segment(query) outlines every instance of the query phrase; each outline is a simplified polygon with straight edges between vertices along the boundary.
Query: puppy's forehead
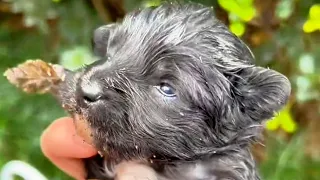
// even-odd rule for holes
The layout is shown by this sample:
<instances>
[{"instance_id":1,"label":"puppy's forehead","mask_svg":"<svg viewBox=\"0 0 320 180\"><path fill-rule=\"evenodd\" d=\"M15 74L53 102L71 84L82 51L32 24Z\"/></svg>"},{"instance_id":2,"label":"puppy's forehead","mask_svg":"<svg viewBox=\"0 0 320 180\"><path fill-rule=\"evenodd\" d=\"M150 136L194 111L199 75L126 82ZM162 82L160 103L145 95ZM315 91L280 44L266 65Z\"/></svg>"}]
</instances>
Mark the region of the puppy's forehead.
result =
<instances>
[{"instance_id":1,"label":"puppy's forehead","mask_svg":"<svg viewBox=\"0 0 320 180\"><path fill-rule=\"evenodd\" d=\"M136 74L146 75L146 71L155 72L154 70L164 69L175 65L180 67L174 69L184 70L182 67L201 66L208 63L212 67L228 67L233 68L240 67L244 64L248 64L254 58L249 48L233 34L229 32L228 28L214 17L212 9L205 7L192 4L190 5L183 5L161 6L154 9L149 8L136 12L127 15L122 22L115 24L108 34L108 41L106 44L106 56L110 58L112 69L117 69L126 68L126 72L133 72Z\"/></svg>"},{"instance_id":2,"label":"puppy's forehead","mask_svg":"<svg viewBox=\"0 0 320 180\"><path fill-rule=\"evenodd\" d=\"M167 45L171 45L173 46L178 45L191 39L195 34L199 33L199 29L211 26L216 22L210 9L204 7L184 6L173 5L171 6L161 6L155 9L146 8L140 11L129 14L125 17L122 23L119 23L110 35L108 47L109 54L123 53L120 49L124 50L127 52L131 52L150 53L150 50L155 49L155 52L159 52L160 49Z\"/></svg>"}]
</instances>

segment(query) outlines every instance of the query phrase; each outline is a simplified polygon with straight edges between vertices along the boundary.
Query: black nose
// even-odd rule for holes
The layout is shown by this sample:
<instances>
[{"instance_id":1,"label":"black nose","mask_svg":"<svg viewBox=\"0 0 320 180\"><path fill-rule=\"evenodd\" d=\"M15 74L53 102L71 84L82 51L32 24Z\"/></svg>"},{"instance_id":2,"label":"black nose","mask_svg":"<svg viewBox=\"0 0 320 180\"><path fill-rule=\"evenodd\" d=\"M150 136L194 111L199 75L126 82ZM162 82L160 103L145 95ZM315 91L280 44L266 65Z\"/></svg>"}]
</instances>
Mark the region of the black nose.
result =
<instances>
[{"instance_id":1,"label":"black nose","mask_svg":"<svg viewBox=\"0 0 320 180\"><path fill-rule=\"evenodd\" d=\"M88 103L92 103L97 101L101 99L103 94L101 87L98 83L94 81L89 81L91 82L87 82L81 83L81 84L78 90L78 98L82 99L84 102Z\"/></svg>"},{"instance_id":2,"label":"black nose","mask_svg":"<svg viewBox=\"0 0 320 180\"><path fill-rule=\"evenodd\" d=\"M98 101L100 98L101 100L102 95L99 93L85 92L83 92L83 98L85 101L90 103Z\"/></svg>"}]
</instances>

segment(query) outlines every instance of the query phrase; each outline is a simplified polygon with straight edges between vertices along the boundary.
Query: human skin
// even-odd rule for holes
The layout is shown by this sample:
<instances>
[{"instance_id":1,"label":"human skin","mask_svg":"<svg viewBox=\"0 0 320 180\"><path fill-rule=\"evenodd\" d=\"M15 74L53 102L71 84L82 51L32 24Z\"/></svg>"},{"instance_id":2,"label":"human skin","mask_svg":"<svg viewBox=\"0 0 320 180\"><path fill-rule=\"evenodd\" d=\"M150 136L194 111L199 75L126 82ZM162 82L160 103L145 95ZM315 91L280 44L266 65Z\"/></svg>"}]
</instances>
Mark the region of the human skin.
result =
<instances>
[{"instance_id":1,"label":"human skin","mask_svg":"<svg viewBox=\"0 0 320 180\"><path fill-rule=\"evenodd\" d=\"M55 165L60 169L70 176L78 180L85 180L86 173L82 159L90 157L96 155L97 151L90 145L85 142L81 137L77 135L75 127L72 118L67 117L63 117L52 122L43 133L41 137L41 148L44 155ZM117 176L117 180L136 180L141 179L156 180L154 172L148 167L130 162L123 162L116 168Z\"/></svg>"}]
</instances>

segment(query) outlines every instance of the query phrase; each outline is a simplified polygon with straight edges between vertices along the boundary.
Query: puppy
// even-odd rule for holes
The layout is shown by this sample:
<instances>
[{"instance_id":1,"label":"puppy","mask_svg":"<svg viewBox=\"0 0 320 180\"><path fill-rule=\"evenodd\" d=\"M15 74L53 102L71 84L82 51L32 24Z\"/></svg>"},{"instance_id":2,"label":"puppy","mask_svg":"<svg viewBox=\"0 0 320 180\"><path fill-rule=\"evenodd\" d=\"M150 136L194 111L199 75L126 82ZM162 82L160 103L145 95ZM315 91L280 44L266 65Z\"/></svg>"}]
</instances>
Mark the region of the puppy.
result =
<instances>
[{"instance_id":1,"label":"puppy","mask_svg":"<svg viewBox=\"0 0 320 180\"><path fill-rule=\"evenodd\" d=\"M215 18L211 9L198 4L179 4L171 3L130 13L121 22L103 26L96 29L93 38L93 51L102 59L74 72L68 72L65 83L60 89L61 103L68 106L70 114L75 115L75 125L84 122L87 134L92 143L106 158L94 157L88 161L89 178L116 179L114 167L122 161L133 160L154 168L158 180L220 180L224 179L241 180L256 180L260 179L255 162L249 149L251 143L259 138L263 122L273 117L286 103L291 91L290 83L285 76L273 70L254 65L254 57L250 49L223 24Z\"/></svg>"}]
</instances>

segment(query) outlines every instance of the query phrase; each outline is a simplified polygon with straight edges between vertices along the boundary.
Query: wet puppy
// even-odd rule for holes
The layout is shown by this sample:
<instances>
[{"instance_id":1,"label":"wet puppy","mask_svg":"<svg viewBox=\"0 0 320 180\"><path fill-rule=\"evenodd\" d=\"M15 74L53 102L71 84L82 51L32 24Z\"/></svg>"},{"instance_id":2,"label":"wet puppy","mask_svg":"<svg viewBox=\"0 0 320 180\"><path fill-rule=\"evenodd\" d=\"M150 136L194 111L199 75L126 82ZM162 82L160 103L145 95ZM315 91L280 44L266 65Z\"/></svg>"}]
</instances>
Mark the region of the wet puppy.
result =
<instances>
[{"instance_id":1,"label":"wet puppy","mask_svg":"<svg viewBox=\"0 0 320 180\"><path fill-rule=\"evenodd\" d=\"M165 4L155 8L149 8L130 13L120 22L100 27L94 32L93 45L95 53L102 59L73 73L69 72L66 83L60 90L64 104L69 106L71 114L76 114L75 124L85 124L87 135L94 145L105 157L102 163L103 169L91 159L88 165L91 178L115 179L114 167L120 162L126 160L135 160L153 168L159 180L220 180L224 179L243 180L255 180L260 179L254 160L249 149L251 143L259 137L262 123L271 117L285 105L291 90L288 79L276 71L257 66L253 63L254 58L249 48L238 38L230 32L227 27L215 18L210 8L195 4Z\"/></svg>"}]
</instances>

